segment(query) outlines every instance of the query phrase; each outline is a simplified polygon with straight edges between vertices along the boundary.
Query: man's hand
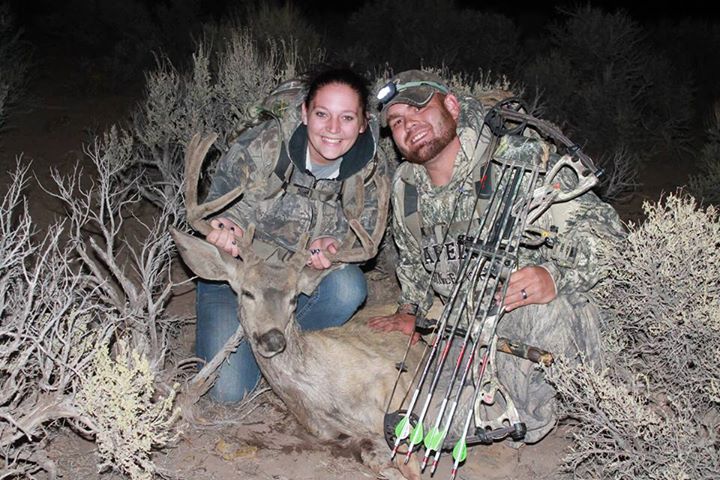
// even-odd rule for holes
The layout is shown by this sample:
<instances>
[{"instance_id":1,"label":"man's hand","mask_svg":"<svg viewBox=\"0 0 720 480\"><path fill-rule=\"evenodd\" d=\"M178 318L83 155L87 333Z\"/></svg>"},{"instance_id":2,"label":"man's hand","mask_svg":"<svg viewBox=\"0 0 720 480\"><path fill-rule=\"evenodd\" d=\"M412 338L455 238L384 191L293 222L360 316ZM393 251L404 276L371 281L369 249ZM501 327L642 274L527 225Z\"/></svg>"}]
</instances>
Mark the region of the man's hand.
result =
<instances>
[{"instance_id":1,"label":"man's hand","mask_svg":"<svg viewBox=\"0 0 720 480\"><path fill-rule=\"evenodd\" d=\"M412 335L412 343L413 345L419 341L421 337L419 333L415 332L415 325L416 317L408 313L401 312L390 315L374 317L369 320L368 325L371 328L375 330L387 332L394 331L399 331L407 335Z\"/></svg>"},{"instance_id":2,"label":"man's hand","mask_svg":"<svg viewBox=\"0 0 720 480\"><path fill-rule=\"evenodd\" d=\"M521 306L532 304L547 304L558 296L553 278L547 270L538 266L527 266L511 274L505 298L505 311L511 311ZM498 296L495 300L499 300Z\"/></svg>"},{"instance_id":3,"label":"man's hand","mask_svg":"<svg viewBox=\"0 0 720 480\"><path fill-rule=\"evenodd\" d=\"M244 232L240 227L230 220L224 217L216 217L209 222L213 230L206 236L206 241L235 257L239 256L238 242L243 236Z\"/></svg>"},{"instance_id":4,"label":"man's hand","mask_svg":"<svg viewBox=\"0 0 720 480\"><path fill-rule=\"evenodd\" d=\"M339 246L338 241L331 237L321 237L312 241L309 246L310 256L307 265L316 270L323 270L329 268L333 263L326 257L326 253L334 254L337 253Z\"/></svg>"}]
</instances>

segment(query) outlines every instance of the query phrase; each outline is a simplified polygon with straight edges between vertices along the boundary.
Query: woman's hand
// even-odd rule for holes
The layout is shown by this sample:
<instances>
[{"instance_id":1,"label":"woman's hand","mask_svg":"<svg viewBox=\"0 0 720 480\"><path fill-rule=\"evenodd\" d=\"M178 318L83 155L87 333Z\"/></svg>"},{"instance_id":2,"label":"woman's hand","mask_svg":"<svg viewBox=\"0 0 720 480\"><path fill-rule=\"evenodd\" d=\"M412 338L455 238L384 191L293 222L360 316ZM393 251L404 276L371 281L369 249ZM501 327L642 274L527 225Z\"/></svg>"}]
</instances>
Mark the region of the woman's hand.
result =
<instances>
[{"instance_id":1,"label":"woman's hand","mask_svg":"<svg viewBox=\"0 0 720 480\"><path fill-rule=\"evenodd\" d=\"M243 236L244 232L240 227L230 220L224 217L216 217L209 222L213 230L206 236L206 241L235 257L239 256L238 242Z\"/></svg>"},{"instance_id":2,"label":"woman's hand","mask_svg":"<svg viewBox=\"0 0 720 480\"><path fill-rule=\"evenodd\" d=\"M326 253L334 254L338 252L339 244L333 237L319 237L311 242L309 246L310 257L307 263L307 265L316 270L323 270L329 268L333 263L326 257Z\"/></svg>"}]
</instances>

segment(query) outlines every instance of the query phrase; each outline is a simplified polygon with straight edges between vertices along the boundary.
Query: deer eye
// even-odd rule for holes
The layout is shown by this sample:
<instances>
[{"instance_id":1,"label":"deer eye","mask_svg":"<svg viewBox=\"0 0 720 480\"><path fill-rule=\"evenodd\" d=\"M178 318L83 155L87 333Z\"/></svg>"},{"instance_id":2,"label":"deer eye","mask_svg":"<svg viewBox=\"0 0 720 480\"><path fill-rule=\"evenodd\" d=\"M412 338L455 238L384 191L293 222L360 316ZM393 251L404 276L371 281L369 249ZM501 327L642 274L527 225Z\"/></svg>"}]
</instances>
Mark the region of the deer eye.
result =
<instances>
[{"instance_id":1,"label":"deer eye","mask_svg":"<svg viewBox=\"0 0 720 480\"><path fill-rule=\"evenodd\" d=\"M243 289L241 292L242 297L246 298L250 300L254 300L256 298L255 295L250 292L251 291L245 290Z\"/></svg>"}]
</instances>

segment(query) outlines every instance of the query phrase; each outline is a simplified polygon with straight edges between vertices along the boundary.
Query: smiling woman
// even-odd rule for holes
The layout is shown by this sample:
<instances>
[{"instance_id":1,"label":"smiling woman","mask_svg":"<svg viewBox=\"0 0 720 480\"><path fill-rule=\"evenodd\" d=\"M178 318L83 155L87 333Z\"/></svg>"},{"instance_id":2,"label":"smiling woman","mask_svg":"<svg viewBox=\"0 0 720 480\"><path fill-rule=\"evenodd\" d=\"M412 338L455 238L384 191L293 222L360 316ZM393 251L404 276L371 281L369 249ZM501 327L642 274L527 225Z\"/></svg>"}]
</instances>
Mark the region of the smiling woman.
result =
<instances>
[{"instance_id":1,"label":"smiling woman","mask_svg":"<svg viewBox=\"0 0 720 480\"><path fill-rule=\"evenodd\" d=\"M303 124L307 127L310 164L327 165L332 165L353 146L359 135L365 131L366 123L364 107L359 94L350 86L340 83L334 83L323 86L308 102L303 104L302 111Z\"/></svg>"},{"instance_id":2,"label":"smiling woman","mask_svg":"<svg viewBox=\"0 0 720 480\"><path fill-rule=\"evenodd\" d=\"M366 80L355 72L345 68L325 70L309 79L289 81L278 87L270 97L285 94L279 108L271 110L269 119L244 131L219 162L208 200L216 199L239 186L244 186L246 192L240 200L211 220L211 230L206 240L233 256L239 256L241 240L250 225L255 227L253 248L265 262L280 264L299 249L301 255L307 252L307 266L323 278L315 289L299 294L288 315L294 315L301 328L311 330L341 325L346 322L365 299L368 287L358 265L333 265L329 259L342 248L351 248L353 241L344 203L349 202L362 209L358 219L366 232L383 232L376 228L387 209L387 199L378 193L382 185L388 185L386 161L377 148L378 122L367 110L369 92ZM242 292L243 286L199 280L197 295L197 355L207 361L213 358L238 329L238 301L233 290ZM210 394L216 400L227 403L240 401L258 382L260 373L248 343L244 341L222 366L217 380ZM311 238L307 245L299 243L306 235Z\"/></svg>"}]
</instances>

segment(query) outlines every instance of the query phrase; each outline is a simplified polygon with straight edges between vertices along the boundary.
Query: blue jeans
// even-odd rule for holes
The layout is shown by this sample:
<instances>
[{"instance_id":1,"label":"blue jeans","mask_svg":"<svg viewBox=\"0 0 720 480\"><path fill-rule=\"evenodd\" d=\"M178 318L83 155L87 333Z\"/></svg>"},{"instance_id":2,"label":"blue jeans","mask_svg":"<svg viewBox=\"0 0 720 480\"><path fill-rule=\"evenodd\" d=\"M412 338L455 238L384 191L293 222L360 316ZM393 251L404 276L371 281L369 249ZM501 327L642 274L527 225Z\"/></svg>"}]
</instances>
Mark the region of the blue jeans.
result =
<instances>
[{"instance_id":1,"label":"blue jeans","mask_svg":"<svg viewBox=\"0 0 720 480\"><path fill-rule=\"evenodd\" d=\"M364 301L367 295L367 284L362 272L356 265L347 265L343 268L332 272L323 279L311 296L300 294L297 302L296 319L301 329L314 330L342 325L349 319ZM200 279L197 284L196 299L196 355L208 362L221 349L229 337L235 333L238 325L238 308L236 295L227 282L211 282ZM212 399L223 403L234 403L239 401L256 386L260 378L260 372L248 342L244 339L238 347L220 367L216 382L209 392Z\"/></svg>"}]
</instances>

